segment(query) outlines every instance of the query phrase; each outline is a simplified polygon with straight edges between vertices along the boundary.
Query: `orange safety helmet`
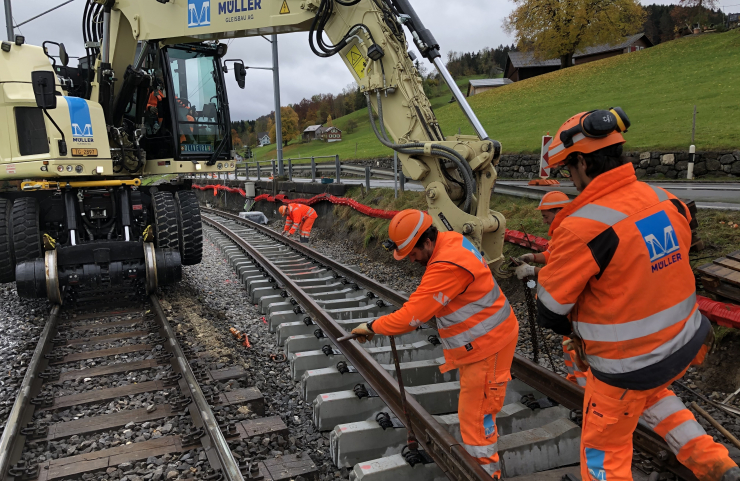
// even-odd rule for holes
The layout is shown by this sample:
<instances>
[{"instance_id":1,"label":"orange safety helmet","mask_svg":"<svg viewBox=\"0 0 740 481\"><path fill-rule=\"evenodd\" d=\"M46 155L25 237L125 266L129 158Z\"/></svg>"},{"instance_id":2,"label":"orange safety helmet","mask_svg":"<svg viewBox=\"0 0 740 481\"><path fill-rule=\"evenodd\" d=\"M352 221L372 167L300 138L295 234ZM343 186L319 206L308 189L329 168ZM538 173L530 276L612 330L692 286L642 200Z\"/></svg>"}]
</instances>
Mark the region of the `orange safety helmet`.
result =
<instances>
[{"instance_id":1,"label":"orange safety helmet","mask_svg":"<svg viewBox=\"0 0 740 481\"><path fill-rule=\"evenodd\" d=\"M279 207L279 212L282 216L286 216L288 213L288 206L287 206L284 205Z\"/></svg>"},{"instance_id":2,"label":"orange safety helmet","mask_svg":"<svg viewBox=\"0 0 740 481\"><path fill-rule=\"evenodd\" d=\"M626 113L619 107L614 107L607 110L596 110L577 114L569 119L562 125L553 139L548 151L548 169L563 163L570 153L576 152L586 154L617 144L622 144L626 142L622 135L631 125Z\"/></svg>"},{"instance_id":3,"label":"orange safety helmet","mask_svg":"<svg viewBox=\"0 0 740 481\"><path fill-rule=\"evenodd\" d=\"M541 211L563 208L567 204L571 202L571 199L564 193L560 191L552 191L546 193L543 197L537 209Z\"/></svg>"},{"instance_id":4,"label":"orange safety helmet","mask_svg":"<svg viewBox=\"0 0 740 481\"><path fill-rule=\"evenodd\" d=\"M433 221L431 217L426 213L419 210L411 209L407 209L400 212L393 217L389 226L389 239L382 244L388 250L393 250L395 260L401 260L407 256L415 246L417 241L426 230L432 225Z\"/></svg>"}]
</instances>

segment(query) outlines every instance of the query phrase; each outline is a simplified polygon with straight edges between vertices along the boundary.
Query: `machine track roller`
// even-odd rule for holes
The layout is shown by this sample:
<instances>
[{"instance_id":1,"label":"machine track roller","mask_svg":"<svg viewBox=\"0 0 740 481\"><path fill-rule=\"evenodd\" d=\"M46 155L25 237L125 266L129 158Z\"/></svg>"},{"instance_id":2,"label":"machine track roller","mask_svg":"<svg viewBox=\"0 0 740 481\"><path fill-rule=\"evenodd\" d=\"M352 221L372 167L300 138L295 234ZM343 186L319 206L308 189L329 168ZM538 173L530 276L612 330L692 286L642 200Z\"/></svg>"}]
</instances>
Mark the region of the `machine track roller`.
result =
<instances>
[{"instance_id":1,"label":"machine track roller","mask_svg":"<svg viewBox=\"0 0 740 481\"><path fill-rule=\"evenodd\" d=\"M13 250L12 227L12 210L13 204L12 200L0 198L0 283L5 283L15 281L15 256Z\"/></svg>"},{"instance_id":2,"label":"machine track roller","mask_svg":"<svg viewBox=\"0 0 740 481\"><path fill-rule=\"evenodd\" d=\"M200 264L202 257L202 247L203 243L202 234L202 225L199 205L197 197L195 193L191 191L178 191L175 195L175 200L177 208L177 216L179 240L179 246L181 257L182 265L191 265Z\"/></svg>"},{"instance_id":3,"label":"machine track roller","mask_svg":"<svg viewBox=\"0 0 740 481\"><path fill-rule=\"evenodd\" d=\"M157 191L152 196L152 206L155 220L156 238L156 246L159 248L167 248L179 251L178 232L178 224L176 207L174 197L171 192Z\"/></svg>"},{"instance_id":4,"label":"machine track roller","mask_svg":"<svg viewBox=\"0 0 740 481\"><path fill-rule=\"evenodd\" d=\"M39 205L37 199L32 197L22 197L15 200L12 209L12 227L13 249L15 257L15 261L19 263L23 261L41 258L43 252L41 240L41 234L39 212Z\"/></svg>"}]
</instances>

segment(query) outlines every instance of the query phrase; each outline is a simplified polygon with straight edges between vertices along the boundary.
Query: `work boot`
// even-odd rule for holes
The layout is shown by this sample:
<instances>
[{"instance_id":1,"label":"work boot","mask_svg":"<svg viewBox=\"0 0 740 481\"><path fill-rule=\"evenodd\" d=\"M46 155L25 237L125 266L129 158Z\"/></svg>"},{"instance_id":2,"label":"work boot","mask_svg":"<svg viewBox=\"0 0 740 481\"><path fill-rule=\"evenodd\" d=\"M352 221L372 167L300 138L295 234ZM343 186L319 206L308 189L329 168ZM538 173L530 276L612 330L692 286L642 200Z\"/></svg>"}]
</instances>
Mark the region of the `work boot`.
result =
<instances>
[{"instance_id":1,"label":"work boot","mask_svg":"<svg viewBox=\"0 0 740 481\"><path fill-rule=\"evenodd\" d=\"M736 467L731 468L725 472L720 481L740 481L740 468L736 466Z\"/></svg>"}]
</instances>

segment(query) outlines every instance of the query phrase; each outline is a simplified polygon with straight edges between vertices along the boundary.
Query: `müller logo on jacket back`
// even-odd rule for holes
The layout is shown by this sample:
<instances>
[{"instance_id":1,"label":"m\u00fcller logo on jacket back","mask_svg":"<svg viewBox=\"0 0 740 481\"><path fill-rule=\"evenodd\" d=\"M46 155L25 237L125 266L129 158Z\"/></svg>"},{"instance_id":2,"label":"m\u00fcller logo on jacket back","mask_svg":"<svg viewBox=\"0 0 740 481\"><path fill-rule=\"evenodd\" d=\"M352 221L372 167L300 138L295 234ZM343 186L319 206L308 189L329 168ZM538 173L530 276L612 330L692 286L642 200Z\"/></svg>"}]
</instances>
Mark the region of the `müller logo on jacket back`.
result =
<instances>
[{"instance_id":1,"label":"m\u00fcller logo on jacket back","mask_svg":"<svg viewBox=\"0 0 740 481\"><path fill-rule=\"evenodd\" d=\"M648 251L652 265L652 272L656 272L682 259L681 254L677 252L680 248L676 233L665 211L660 211L650 216L635 223L642 236Z\"/></svg>"}]
</instances>

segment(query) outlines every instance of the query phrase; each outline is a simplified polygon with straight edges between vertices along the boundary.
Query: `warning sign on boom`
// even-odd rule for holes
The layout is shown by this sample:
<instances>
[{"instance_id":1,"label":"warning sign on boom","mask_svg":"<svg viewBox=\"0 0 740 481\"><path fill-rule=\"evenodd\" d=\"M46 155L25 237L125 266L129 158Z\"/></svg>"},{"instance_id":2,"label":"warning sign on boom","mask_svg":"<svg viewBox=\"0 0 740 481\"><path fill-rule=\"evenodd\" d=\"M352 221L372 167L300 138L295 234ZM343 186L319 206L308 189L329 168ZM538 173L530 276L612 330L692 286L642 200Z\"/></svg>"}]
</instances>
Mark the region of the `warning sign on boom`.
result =
<instances>
[{"instance_id":1,"label":"warning sign on boom","mask_svg":"<svg viewBox=\"0 0 740 481\"><path fill-rule=\"evenodd\" d=\"M282 14L289 14L290 12L287 2L287 0L284 0L283 2L279 13Z\"/></svg>"},{"instance_id":2,"label":"warning sign on boom","mask_svg":"<svg viewBox=\"0 0 740 481\"><path fill-rule=\"evenodd\" d=\"M346 54L346 58L360 79L363 79L365 75L365 69L367 62L365 58L360 51L356 45L349 50L350 51Z\"/></svg>"}]
</instances>

